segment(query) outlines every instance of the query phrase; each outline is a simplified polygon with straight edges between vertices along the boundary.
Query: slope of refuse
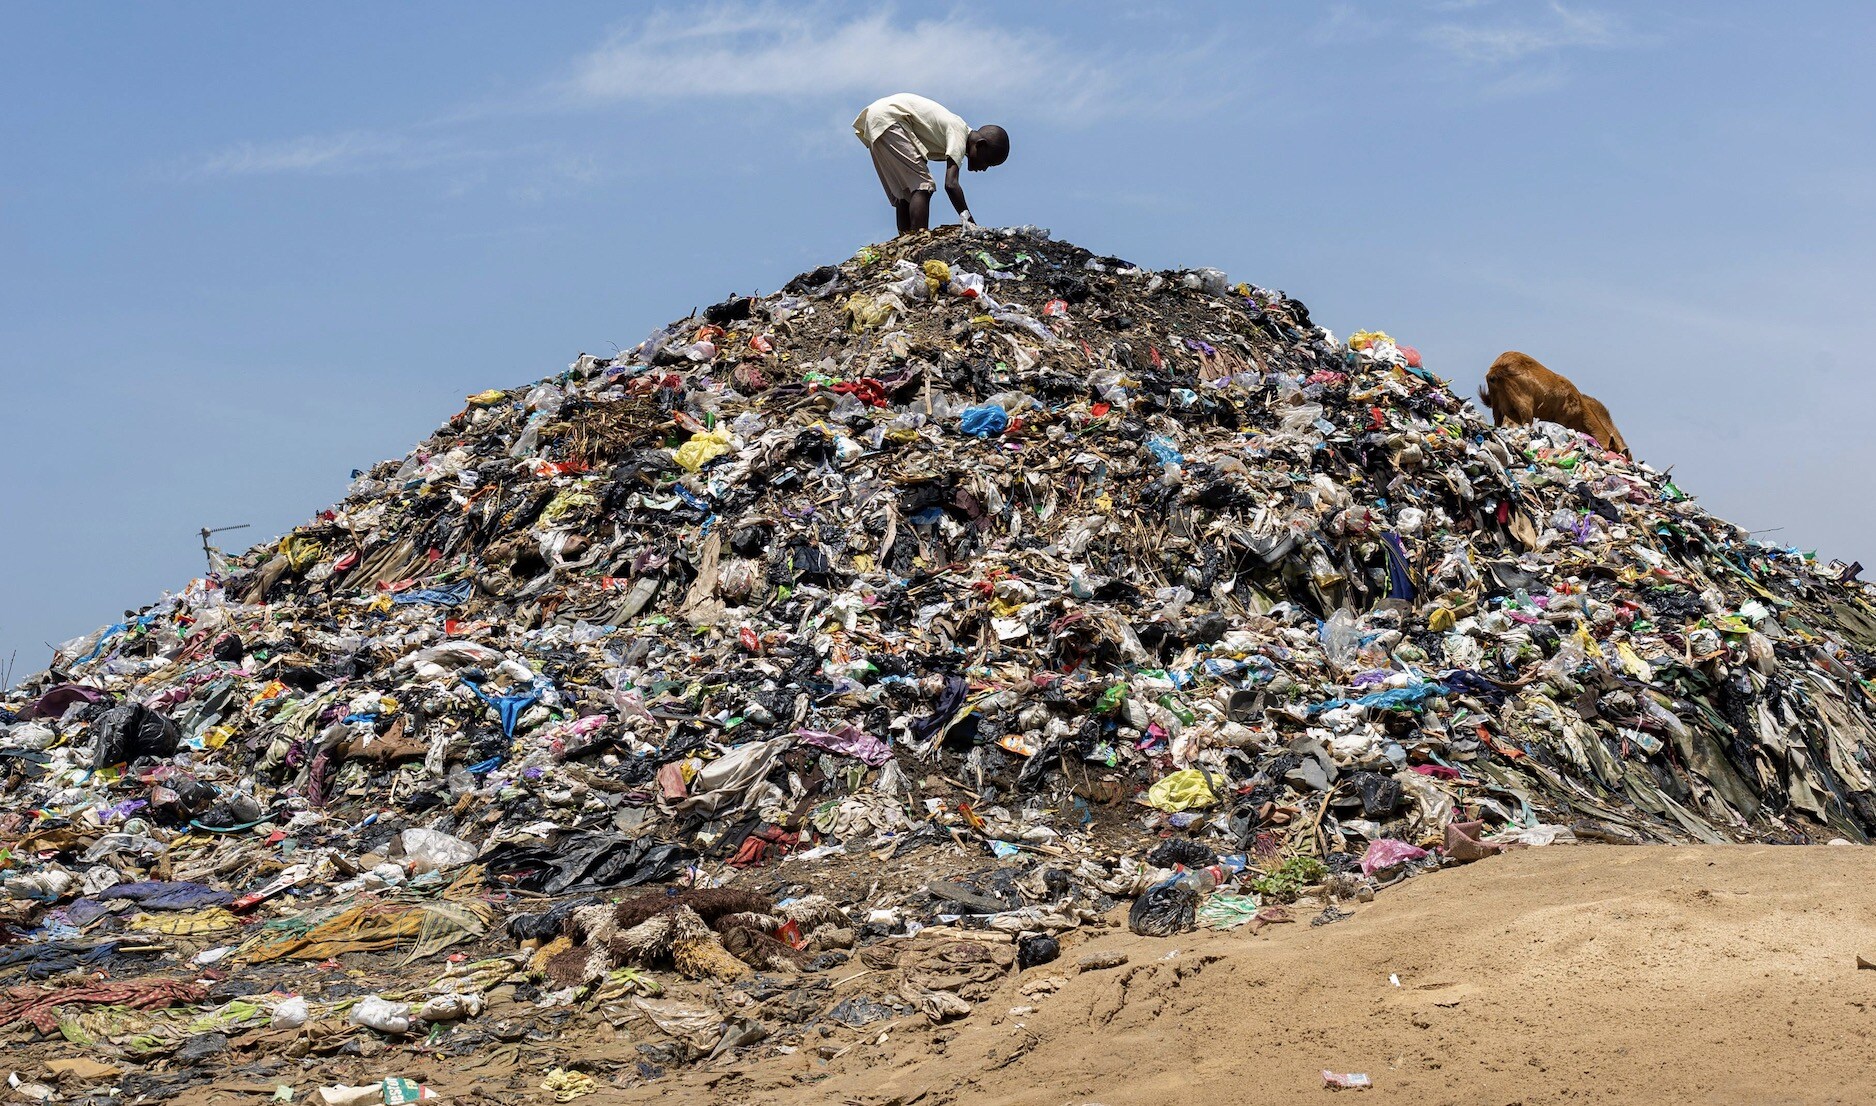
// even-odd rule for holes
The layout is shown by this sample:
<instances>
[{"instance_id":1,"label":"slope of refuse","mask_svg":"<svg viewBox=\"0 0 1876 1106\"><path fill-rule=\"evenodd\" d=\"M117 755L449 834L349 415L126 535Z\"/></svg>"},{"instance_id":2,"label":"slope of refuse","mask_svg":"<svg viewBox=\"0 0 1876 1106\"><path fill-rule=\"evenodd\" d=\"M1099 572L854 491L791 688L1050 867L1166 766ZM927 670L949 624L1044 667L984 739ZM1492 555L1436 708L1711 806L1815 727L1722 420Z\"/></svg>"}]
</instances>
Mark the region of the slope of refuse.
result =
<instances>
[{"instance_id":1,"label":"slope of refuse","mask_svg":"<svg viewBox=\"0 0 1876 1106\"><path fill-rule=\"evenodd\" d=\"M1866 840L1874 829L1876 606L1857 569L1762 542L1704 511L1664 473L1551 424L1497 430L1406 347L1377 331L1336 338L1292 298L1206 270L1153 272L1022 229L909 236L670 325L616 359L583 355L555 378L481 393L410 454L359 473L341 503L118 623L61 646L55 663L0 700L4 922L0 1032L70 1063L21 1075L49 1101L103 1093L160 1098L197 1085L305 1088L345 1067L324 1101L404 1101L399 1056L501 1057L487 1083L571 1095L727 1056L827 1049L890 1018L963 1018L999 978L1053 961L1085 926L1256 928L1300 908L1334 922L1404 875L1526 844ZM564 1067L564 1038L617 1040L609 1061Z\"/></svg>"}]
</instances>

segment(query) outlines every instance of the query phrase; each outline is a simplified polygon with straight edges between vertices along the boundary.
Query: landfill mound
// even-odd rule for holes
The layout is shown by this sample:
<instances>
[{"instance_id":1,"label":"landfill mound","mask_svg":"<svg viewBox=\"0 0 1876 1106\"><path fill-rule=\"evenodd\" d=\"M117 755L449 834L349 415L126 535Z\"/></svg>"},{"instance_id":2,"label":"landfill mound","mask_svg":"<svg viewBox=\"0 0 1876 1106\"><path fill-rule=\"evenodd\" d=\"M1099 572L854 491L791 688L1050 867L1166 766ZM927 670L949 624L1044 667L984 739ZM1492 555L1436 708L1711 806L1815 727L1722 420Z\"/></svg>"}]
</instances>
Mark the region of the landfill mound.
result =
<instances>
[{"instance_id":1,"label":"landfill mound","mask_svg":"<svg viewBox=\"0 0 1876 1106\"><path fill-rule=\"evenodd\" d=\"M493 1083L577 1097L604 1083L654 1082L687 1065L792 1051L830 1055L895 1018L961 1019L1007 975L1049 965L1088 928L1125 923L1143 935L1342 918L1406 876L1516 847L1573 841L1866 841L1876 821L1870 772L1876 609L1855 565L1824 565L1710 516L1662 473L1552 424L1496 429L1386 333L1330 334L1295 299L1206 270L1153 272L1022 229L911 235L665 327L623 357L581 357L552 380L480 394L412 453L358 474L342 503L119 623L74 641L0 703L5 782L1 1033L74 1061L28 1082L54 1099L98 1086L158 1098L232 1074L292 1086L347 1066L325 1101L402 1101L398 1057L506 1058ZM604 1060L563 1068L567 1039L622 1041Z\"/></svg>"}]
</instances>

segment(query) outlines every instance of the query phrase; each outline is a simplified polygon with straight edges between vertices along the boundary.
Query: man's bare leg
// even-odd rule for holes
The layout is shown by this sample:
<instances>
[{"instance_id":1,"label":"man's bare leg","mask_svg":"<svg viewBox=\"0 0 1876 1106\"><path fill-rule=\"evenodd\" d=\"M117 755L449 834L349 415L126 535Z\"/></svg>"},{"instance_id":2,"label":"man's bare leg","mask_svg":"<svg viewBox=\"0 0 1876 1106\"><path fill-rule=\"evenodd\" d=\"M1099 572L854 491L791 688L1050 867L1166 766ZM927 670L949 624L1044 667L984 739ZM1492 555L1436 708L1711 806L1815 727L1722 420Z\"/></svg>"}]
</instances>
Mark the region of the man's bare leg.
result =
<instances>
[{"instance_id":1,"label":"man's bare leg","mask_svg":"<svg viewBox=\"0 0 1876 1106\"><path fill-rule=\"evenodd\" d=\"M930 207L933 193L929 191L913 192L909 199L909 218L912 230L924 231L929 229Z\"/></svg>"},{"instance_id":2,"label":"man's bare leg","mask_svg":"<svg viewBox=\"0 0 1876 1106\"><path fill-rule=\"evenodd\" d=\"M911 229L911 223L909 201L905 200L895 201L895 209L897 228L897 233L902 236Z\"/></svg>"}]
</instances>

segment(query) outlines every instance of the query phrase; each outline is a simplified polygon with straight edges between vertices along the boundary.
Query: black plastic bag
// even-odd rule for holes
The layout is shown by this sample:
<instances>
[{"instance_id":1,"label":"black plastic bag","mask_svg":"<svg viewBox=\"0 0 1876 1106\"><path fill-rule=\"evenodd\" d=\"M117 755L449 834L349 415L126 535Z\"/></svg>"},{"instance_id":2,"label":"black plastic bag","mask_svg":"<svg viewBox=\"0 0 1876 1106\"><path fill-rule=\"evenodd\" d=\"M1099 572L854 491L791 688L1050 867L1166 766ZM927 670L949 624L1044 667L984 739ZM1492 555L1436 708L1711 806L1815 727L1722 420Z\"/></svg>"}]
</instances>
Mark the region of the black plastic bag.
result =
<instances>
[{"instance_id":1,"label":"black plastic bag","mask_svg":"<svg viewBox=\"0 0 1876 1106\"><path fill-rule=\"evenodd\" d=\"M517 941L549 941L568 932L568 921L575 910L596 904L599 900L592 897L583 897L558 904L545 912L533 914L517 914L510 916L506 924L507 933Z\"/></svg>"},{"instance_id":2,"label":"black plastic bag","mask_svg":"<svg viewBox=\"0 0 1876 1106\"><path fill-rule=\"evenodd\" d=\"M1055 938L1045 935L1033 935L1020 938L1017 949L1017 961L1019 968L1025 969L1054 961L1060 954L1060 944Z\"/></svg>"},{"instance_id":3,"label":"black plastic bag","mask_svg":"<svg viewBox=\"0 0 1876 1106\"><path fill-rule=\"evenodd\" d=\"M1129 912L1129 928L1136 934L1144 936L1168 937L1195 927L1198 894L1192 888L1182 886L1175 880L1170 879L1148 889L1137 898Z\"/></svg>"},{"instance_id":4,"label":"black plastic bag","mask_svg":"<svg viewBox=\"0 0 1876 1106\"><path fill-rule=\"evenodd\" d=\"M669 879L699 855L694 850L645 838L628 838L614 834L571 837L556 847L513 844L501 845L482 857L488 871L496 875L515 874L520 889L551 895L588 892L607 888L628 887Z\"/></svg>"},{"instance_id":5,"label":"black plastic bag","mask_svg":"<svg viewBox=\"0 0 1876 1106\"><path fill-rule=\"evenodd\" d=\"M93 748L92 767L94 771L146 757L173 756L180 742L180 730L170 719L139 704L126 704L111 709L92 724L91 730L97 736Z\"/></svg>"},{"instance_id":6,"label":"black plastic bag","mask_svg":"<svg viewBox=\"0 0 1876 1106\"><path fill-rule=\"evenodd\" d=\"M1218 858L1215 852L1201 843L1189 838L1168 838L1157 845L1146 855L1146 862L1154 868L1171 868L1178 864L1193 869L1217 863Z\"/></svg>"},{"instance_id":7,"label":"black plastic bag","mask_svg":"<svg viewBox=\"0 0 1876 1106\"><path fill-rule=\"evenodd\" d=\"M1402 804L1404 800L1401 784L1396 780L1376 773L1368 773L1358 783L1364 818L1381 819L1392 817Z\"/></svg>"}]
</instances>

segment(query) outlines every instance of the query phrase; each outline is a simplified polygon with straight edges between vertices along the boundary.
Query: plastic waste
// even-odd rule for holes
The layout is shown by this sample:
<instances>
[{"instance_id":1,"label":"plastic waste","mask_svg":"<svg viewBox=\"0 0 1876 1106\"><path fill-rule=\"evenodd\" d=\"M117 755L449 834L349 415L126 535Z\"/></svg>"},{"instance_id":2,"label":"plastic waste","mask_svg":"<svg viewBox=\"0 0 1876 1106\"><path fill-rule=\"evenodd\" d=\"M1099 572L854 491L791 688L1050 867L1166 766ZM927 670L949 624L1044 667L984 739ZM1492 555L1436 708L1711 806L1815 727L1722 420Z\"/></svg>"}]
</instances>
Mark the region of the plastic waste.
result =
<instances>
[{"instance_id":1,"label":"plastic waste","mask_svg":"<svg viewBox=\"0 0 1876 1106\"><path fill-rule=\"evenodd\" d=\"M1150 804L1163 811L1177 812L1196 807L1209 807L1218 801L1203 773L1195 769L1183 769L1169 774L1157 782L1148 790L1147 799Z\"/></svg>"},{"instance_id":2,"label":"plastic waste","mask_svg":"<svg viewBox=\"0 0 1876 1106\"><path fill-rule=\"evenodd\" d=\"M1223 296L1229 293L1229 283L1227 274L1215 268L1201 268L1186 272L1180 277L1180 282L1183 287L1210 295Z\"/></svg>"},{"instance_id":3,"label":"plastic waste","mask_svg":"<svg viewBox=\"0 0 1876 1106\"><path fill-rule=\"evenodd\" d=\"M1398 840L1384 838L1370 842L1359 863L1364 874L1370 875L1391 870L1411 861L1422 859L1428 855L1426 850Z\"/></svg>"},{"instance_id":4,"label":"plastic waste","mask_svg":"<svg viewBox=\"0 0 1876 1106\"><path fill-rule=\"evenodd\" d=\"M452 835L431 829L414 828L403 831L398 838L406 861L414 874L451 870L473 862L478 854L477 847Z\"/></svg>"},{"instance_id":5,"label":"plastic waste","mask_svg":"<svg viewBox=\"0 0 1876 1106\"><path fill-rule=\"evenodd\" d=\"M410 1029L411 1023L408 1004L392 1002L376 995L371 995L360 1000L352 1008L348 1016L351 1022L394 1036L406 1034Z\"/></svg>"},{"instance_id":6,"label":"plastic waste","mask_svg":"<svg viewBox=\"0 0 1876 1106\"><path fill-rule=\"evenodd\" d=\"M322 1106L401 1106L440 1097L434 1089L406 1078L388 1078L380 1082L367 1085L336 1085L319 1088L318 1095Z\"/></svg>"},{"instance_id":7,"label":"plastic waste","mask_svg":"<svg viewBox=\"0 0 1876 1106\"><path fill-rule=\"evenodd\" d=\"M1017 954L1018 967L1025 969L1052 962L1060 956L1060 944L1058 940L1045 934L1026 935L1018 941Z\"/></svg>"},{"instance_id":8,"label":"plastic waste","mask_svg":"<svg viewBox=\"0 0 1876 1106\"><path fill-rule=\"evenodd\" d=\"M1143 936L1166 937L1194 928L1199 897L1199 892L1174 877L1154 885L1138 896L1129 911L1128 920L1130 931Z\"/></svg>"},{"instance_id":9,"label":"plastic waste","mask_svg":"<svg viewBox=\"0 0 1876 1106\"><path fill-rule=\"evenodd\" d=\"M395 1077L385 1079L381 1085L381 1096L385 1106L406 1106L406 1104L429 1100L441 1097L435 1090L412 1079Z\"/></svg>"},{"instance_id":10,"label":"plastic waste","mask_svg":"<svg viewBox=\"0 0 1876 1106\"><path fill-rule=\"evenodd\" d=\"M524 405L531 411L536 411L547 417L557 415L565 402L565 393L557 386L550 382L543 382L531 390L526 397Z\"/></svg>"},{"instance_id":11,"label":"plastic waste","mask_svg":"<svg viewBox=\"0 0 1876 1106\"><path fill-rule=\"evenodd\" d=\"M296 1029L306 1024L310 1016L310 1010L306 999L301 996L293 996L276 1004L270 1016L270 1027L277 1029Z\"/></svg>"},{"instance_id":12,"label":"plastic waste","mask_svg":"<svg viewBox=\"0 0 1876 1106\"><path fill-rule=\"evenodd\" d=\"M1177 885L1201 895L1207 894L1245 870L1248 860L1242 855L1222 857L1217 863L1180 871L1173 879Z\"/></svg>"},{"instance_id":13,"label":"plastic waste","mask_svg":"<svg viewBox=\"0 0 1876 1106\"><path fill-rule=\"evenodd\" d=\"M1298 895L1372 896L1376 874L1433 869L1414 849L1455 827L1446 855L1549 842L1876 837L1874 586L1719 520L1649 464L1603 454L1555 426L1497 426L1377 330L1342 343L1286 295L1193 272L1156 273L1032 235L911 236L799 276L782 295L729 297L615 357L583 355L549 380L483 393L407 454L355 472L341 500L248 552L212 553L202 578L60 648L57 667L0 694L0 751L14 843L0 881L22 933L15 973L44 989L104 971L112 988L142 981L85 958L128 934L170 934L150 1000L197 1007L304 978L355 944L392 949L373 985L413 1000L412 1026L467 1016L500 967L479 960L511 937L542 984L511 1026L550 1030L569 995L604 993L609 1009L650 1002L700 1056L756 1037L751 1012L715 1004L751 980L870 970L882 936L981 926L1003 972L1122 900L1143 930L1278 923ZM826 864L893 855L864 896L836 907L775 902L763 889L821 890ZM627 944L596 933L594 906L661 912ZM1246 882L1217 851L1256 848L1259 873ZM307 994L313 1010L350 1010L348 989ZM199 956L240 987L186 978ZM963 897L914 893L947 873ZM1480 818L1505 832L1468 838L1458 827ZM960 848L984 860L923 871ZM288 1022L292 1006L276 996L253 1001ZM113 1059L181 1067L163 1051ZM445 947L476 950L441 971Z\"/></svg>"},{"instance_id":14,"label":"plastic waste","mask_svg":"<svg viewBox=\"0 0 1876 1106\"><path fill-rule=\"evenodd\" d=\"M479 1016L484 1008L484 998L478 994L449 993L432 997L424 1002L417 1012L416 1019L428 1023L440 1023L461 1021Z\"/></svg>"},{"instance_id":15,"label":"plastic waste","mask_svg":"<svg viewBox=\"0 0 1876 1106\"><path fill-rule=\"evenodd\" d=\"M1001 434L1010 426L1009 416L1003 407L991 404L965 409L960 416L960 430L965 434L982 439Z\"/></svg>"}]
</instances>

